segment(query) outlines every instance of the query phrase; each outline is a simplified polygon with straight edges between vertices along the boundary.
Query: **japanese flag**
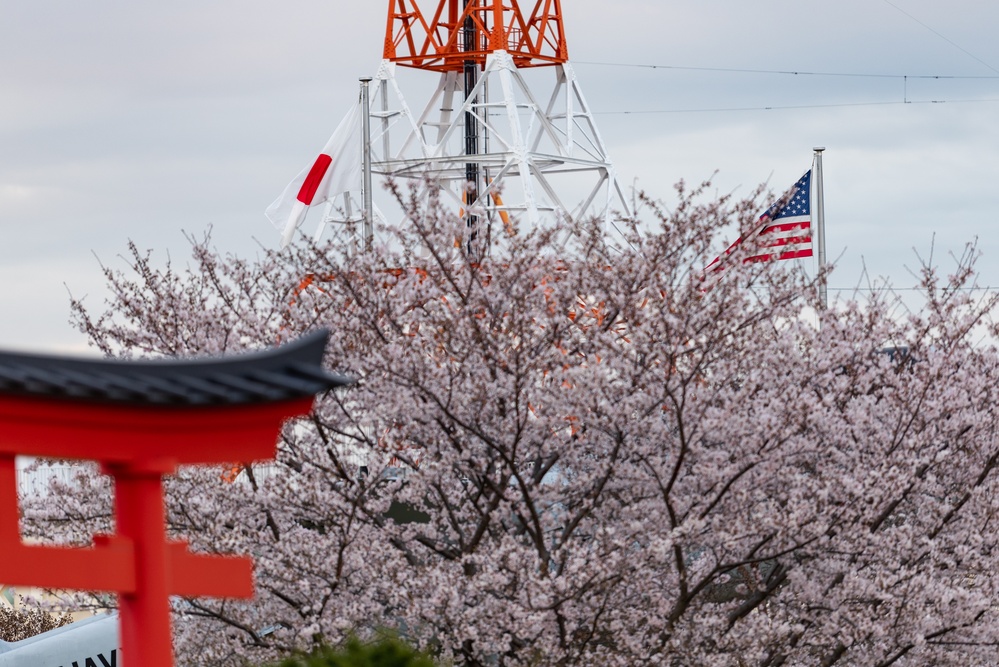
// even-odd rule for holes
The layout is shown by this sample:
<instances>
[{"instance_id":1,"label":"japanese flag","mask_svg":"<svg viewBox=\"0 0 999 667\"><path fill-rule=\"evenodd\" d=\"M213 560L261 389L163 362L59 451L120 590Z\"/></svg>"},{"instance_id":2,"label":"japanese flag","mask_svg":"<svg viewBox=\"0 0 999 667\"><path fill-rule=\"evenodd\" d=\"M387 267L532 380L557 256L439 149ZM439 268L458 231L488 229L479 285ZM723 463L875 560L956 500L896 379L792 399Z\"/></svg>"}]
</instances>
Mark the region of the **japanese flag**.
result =
<instances>
[{"instance_id":1,"label":"japanese flag","mask_svg":"<svg viewBox=\"0 0 999 667\"><path fill-rule=\"evenodd\" d=\"M361 123L359 105L355 104L338 126L322 151L310 168L305 169L287 186L283 192L265 211L265 215L282 233L282 247L286 247L291 241L297 228L304 219L310 206L321 204L343 193L360 190L362 170Z\"/></svg>"}]
</instances>

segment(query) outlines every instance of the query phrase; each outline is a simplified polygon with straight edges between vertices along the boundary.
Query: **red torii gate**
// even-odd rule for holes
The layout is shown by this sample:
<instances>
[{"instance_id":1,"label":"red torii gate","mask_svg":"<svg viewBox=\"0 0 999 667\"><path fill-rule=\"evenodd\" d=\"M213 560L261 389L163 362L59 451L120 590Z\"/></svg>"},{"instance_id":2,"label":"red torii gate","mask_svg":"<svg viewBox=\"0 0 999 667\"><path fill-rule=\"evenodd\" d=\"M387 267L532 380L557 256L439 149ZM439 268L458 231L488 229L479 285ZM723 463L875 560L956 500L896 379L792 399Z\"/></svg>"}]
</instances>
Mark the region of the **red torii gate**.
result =
<instances>
[{"instance_id":1,"label":"red torii gate","mask_svg":"<svg viewBox=\"0 0 999 667\"><path fill-rule=\"evenodd\" d=\"M275 350L226 358L159 361L98 361L0 352L0 574L6 584L116 592L119 596L122 652L127 665L138 667L171 667L173 663L169 595L252 598L252 562L250 558L189 553L186 542L167 540L162 478L185 464L217 464L274 458L280 427L287 418L308 413L316 393L351 383L350 379L326 373L321 365L328 334L323 330ZM15 460L16 455L95 461L114 479L116 534L95 536L93 548L25 545L20 537Z\"/></svg>"}]
</instances>

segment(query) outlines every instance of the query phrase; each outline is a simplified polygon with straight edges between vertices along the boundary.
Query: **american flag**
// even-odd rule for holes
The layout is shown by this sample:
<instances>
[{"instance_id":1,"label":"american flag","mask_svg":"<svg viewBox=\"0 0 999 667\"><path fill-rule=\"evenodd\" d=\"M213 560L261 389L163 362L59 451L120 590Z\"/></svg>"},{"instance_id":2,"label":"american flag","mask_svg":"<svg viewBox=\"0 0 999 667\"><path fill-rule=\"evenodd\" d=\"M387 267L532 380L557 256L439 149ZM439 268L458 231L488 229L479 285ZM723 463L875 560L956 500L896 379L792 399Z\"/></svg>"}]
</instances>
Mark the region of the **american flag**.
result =
<instances>
[{"instance_id":1,"label":"american flag","mask_svg":"<svg viewBox=\"0 0 999 667\"><path fill-rule=\"evenodd\" d=\"M810 216L810 195L811 169L794 184L787 194L771 206L760 218L761 225L756 236L756 247L760 249L760 253L747 259L747 261L765 261L771 259L782 260L812 256L812 246Z\"/></svg>"},{"instance_id":2,"label":"american flag","mask_svg":"<svg viewBox=\"0 0 999 667\"><path fill-rule=\"evenodd\" d=\"M811 170L809 170L779 199L762 214L756 227L749 233L741 237L722 254L710 263L706 270L717 271L722 270L722 260L728 256L743 243L752 244L752 255L745 258L743 262L756 262L811 257L813 254L811 232L810 199Z\"/></svg>"}]
</instances>

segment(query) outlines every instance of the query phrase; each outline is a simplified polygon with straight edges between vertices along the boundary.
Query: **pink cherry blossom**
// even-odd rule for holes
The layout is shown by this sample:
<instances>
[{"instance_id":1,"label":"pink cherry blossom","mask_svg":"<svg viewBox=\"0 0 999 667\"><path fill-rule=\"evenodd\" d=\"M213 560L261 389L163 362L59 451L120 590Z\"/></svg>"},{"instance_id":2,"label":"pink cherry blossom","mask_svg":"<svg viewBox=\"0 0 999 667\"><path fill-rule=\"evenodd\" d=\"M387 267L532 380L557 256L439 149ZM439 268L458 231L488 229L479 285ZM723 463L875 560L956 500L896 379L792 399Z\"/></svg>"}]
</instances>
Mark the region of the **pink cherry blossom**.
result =
<instances>
[{"instance_id":1,"label":"pink cherry blossom","mask_svg":"<svg viewBox=\"0 0 999 667\"><path fill-rule=\"evenodd\" d=\"M760 197L712 199L707 186L681 187L671 206L647 200L637 219L619 221L616 233L578 222L492 235L488 257L471 265L461 255L463 223L439 203L412 208L404 226L383 229L374 251L347 256L341 247L299 247L247 260L218 253L207 240L193 240L190 264L177 267L132 245L125 268L105 268L112 296L102 310L74 300L74 320L104 354L127 356L219 354L270 346L320 326L332 329L329 368L358 378L354 388L320 397L311 416L286 426L275 463L248 463L232 483L217 469L185 469L169 482L168 525L200 551L249 553L255 558L257 597L251 601L175 600L178 665L239 665L356 634L392 629L460 665L753 665L995 665L999 638L996 567L999 562L999 396L994 293L975 290L974 249L956 259L945 279L930 265L921 268L922 307L908 310L886 289L818 308L816 284L789 262L732 265L706 287L701 270L760 211ZM110 488L94 470L82 467L76 479L26 501L25 532L38 539L80 543L109 526ZM83 601L101 607L110 600L94 594Z\"/></svg>"}]
</instances>

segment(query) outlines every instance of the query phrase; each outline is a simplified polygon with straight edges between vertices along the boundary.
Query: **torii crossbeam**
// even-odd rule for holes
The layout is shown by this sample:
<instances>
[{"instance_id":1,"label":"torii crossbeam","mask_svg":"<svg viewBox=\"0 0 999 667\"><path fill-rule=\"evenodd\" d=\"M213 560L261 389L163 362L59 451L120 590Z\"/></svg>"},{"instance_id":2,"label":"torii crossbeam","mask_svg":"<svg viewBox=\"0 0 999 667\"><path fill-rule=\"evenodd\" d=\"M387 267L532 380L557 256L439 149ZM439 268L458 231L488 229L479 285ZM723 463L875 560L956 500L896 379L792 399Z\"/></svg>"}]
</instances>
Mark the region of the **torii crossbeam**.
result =
<instances>
[{"instance_id":1,"label":"torii crossbeam","mask_svg":"<svg viewBox=\"0 0 999 667\"><path fill-rule=\"evenodd\" d=\"M173 664L169 595L252 598L252 563L250 558L189 553L185 542L167 540L162 478L184 464L213 464L274 458L279 430L286 419L309 412L316 393L348 384L351 380L325 372L321 365L328 333L318 332L279 349L228 358L178 361L97 361L0 352L0 570L6 583L50 588L107 591L119 594L122 651L129 666L169 667ZM20 534L15 459L17 455L95 461L114 479L116 535L94 537L94 547L82 548L23 544Z\"/></svg>"}]
</instances>

